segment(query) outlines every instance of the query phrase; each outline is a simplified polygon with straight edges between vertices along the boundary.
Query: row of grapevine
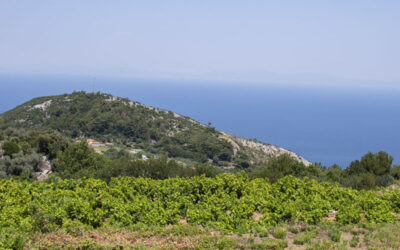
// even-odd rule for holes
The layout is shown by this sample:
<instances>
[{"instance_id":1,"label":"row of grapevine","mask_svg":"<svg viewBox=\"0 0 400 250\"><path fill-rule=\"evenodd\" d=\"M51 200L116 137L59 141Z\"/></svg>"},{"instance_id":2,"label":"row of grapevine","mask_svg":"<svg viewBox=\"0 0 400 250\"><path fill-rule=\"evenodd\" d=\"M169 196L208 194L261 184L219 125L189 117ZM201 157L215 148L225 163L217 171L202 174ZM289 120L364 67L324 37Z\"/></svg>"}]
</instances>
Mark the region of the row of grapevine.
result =
<instances>
[{"instance_id":1,"label":"row of grapevine","mask_svg":"<svg viewBox=\"0 0 400 250\"><path fill-rule=\"evenodd\" d=\"M78 226L89 229L110 225L118 227L127 227L138 224L159 225L177 224L184 219L190 224L212 227L225 232L248 231L257 226L272 226L282 222L317 224L332 210L337 210L337 223L358 223L362 215L366 221L373 223L396 221L395 213L400 213L400 190L391 190L382 194L372 191L358 191L327 183L319 183L310 179L301 180L288 176L271 185L266 179L250 179L244 174L221 174L214 178L196 177L188 179L182 178L173 178L165 180L157 180L142 178L121 177L113 179L108 183L94 179L62 180L52 183L36 183L11 180L0 180L0 248L7 247L18 237L39 231L46 232ZM255 214L259 215L256 219Z\"/></svg>"}]
</instances>

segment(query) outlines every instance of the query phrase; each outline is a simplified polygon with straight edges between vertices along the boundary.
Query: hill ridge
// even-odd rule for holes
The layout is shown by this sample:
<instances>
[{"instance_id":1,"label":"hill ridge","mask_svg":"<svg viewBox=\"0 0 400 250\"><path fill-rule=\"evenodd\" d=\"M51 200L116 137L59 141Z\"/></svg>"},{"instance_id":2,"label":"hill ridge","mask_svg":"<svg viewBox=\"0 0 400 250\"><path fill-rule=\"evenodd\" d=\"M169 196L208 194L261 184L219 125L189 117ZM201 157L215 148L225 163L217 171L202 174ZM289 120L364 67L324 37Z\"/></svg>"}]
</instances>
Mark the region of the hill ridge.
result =
<instances>
[{"instance_id":1,"label":"hill ridge","mask_svg":"<svg viewBox=\"0 0 400 250\"><path fill-rule=\"evenodd\" d=\"M11 127L42 130L51 129L56 130L71 138L84 137L92 137L100 140L117 142L133 148L139 148L152 154L166 154L172 158L181 158L201 162L209 162L225 168L246 168L251 165L263 165L271 158L285 153L308 166L310 162L297 154L281 147L225 133L188 117L169 110L148 106L139 102L105 93L88 93L80 91L69 94L39 97L35 98L0 115L0 128Z\"/></svg>"}]
</instances>

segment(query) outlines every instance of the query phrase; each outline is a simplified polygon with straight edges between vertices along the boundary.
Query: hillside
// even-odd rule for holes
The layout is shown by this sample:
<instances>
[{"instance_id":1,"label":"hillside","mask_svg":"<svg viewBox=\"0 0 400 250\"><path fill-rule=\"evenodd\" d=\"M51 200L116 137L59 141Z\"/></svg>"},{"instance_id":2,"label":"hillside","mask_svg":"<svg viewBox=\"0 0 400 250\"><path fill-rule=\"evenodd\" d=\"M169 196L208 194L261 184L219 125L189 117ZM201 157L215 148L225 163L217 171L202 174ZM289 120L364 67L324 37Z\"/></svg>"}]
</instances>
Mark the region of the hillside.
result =
<instances>
[{"instance_id":1,"label":"hillside","mask_svg":"<svg viewBox=\"0 0 400 250\"><path fill-rule=\"evenodd\" d=\"M39 130L53 129L58 131L65 136L75 139L93 138L103 142L110 142L128 147L132 149L140 149L152 155L161 155L165 154L169 157L195 162L210 162L222 167L231 168L246 168L264 164L272 157L286 153L307 165L311 163L294 153L282 148L253 140L238 137L218 131L211 127L200 123L188 117L169 111L147 106L125 98L115 97L109 94L95 93L75 92L68 94L36 98L0 115L0 128L5 129L9 127Z\"/></svg>"}]
</instances>

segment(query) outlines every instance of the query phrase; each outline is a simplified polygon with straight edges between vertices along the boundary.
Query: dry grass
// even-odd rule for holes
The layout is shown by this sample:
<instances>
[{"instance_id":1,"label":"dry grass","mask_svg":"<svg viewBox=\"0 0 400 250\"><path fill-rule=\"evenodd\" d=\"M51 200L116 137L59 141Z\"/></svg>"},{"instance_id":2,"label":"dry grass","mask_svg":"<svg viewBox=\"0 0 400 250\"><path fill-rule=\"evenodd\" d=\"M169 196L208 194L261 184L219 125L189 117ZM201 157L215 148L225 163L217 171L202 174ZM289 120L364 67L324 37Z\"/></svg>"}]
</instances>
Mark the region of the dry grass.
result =
<instances>
[{"instance_id":1,"label":"dry grass","mask_svg":"<svg viewBox=\"0 0 400 250\"><path fill-rule=\"evenodd\" d=\"M201 236L187 237L183 237L174 235L150 236L146 233L120 229L107 229L105 230L101 230L90 232L77 236L72 236L62 231L59 231L50 233L35 235L29 245L29 248L33 249L38 248L78 248L84 246L93 246L101 248L113 248L117 247L130 248L134 247L145 248L171 248L175 249L188 248L194 248L192 241L196 242L196 240Z\"/></svg>"},{"instance_id":2,"label":"dry grass","mask_svg":"<svg viewBox=\"0 0 400 250\"><path fill-rule=\"evenodd\" d=\"M356 226L346 228L333 224L317 227L312 227L302 232L294 233L290 232L290 227L284 228L287 233L284 239L276 239L273 235L273 229L263 236L256 233L252 233L240 235L232 235L188 225L172 226L153 228L145 228L132 230L112 228L104 228L99 230L88 232L82 232L82 234L73 236L63 231L57 231L50 233L33 235L26 245L26 249L130 249L134 248L139 249L311 249L400 249L400 224L395 224L375 225L369 226L369 230ZM341 230L341 237L339 242L333 242L329 236L329 230ZM313 236L302 245L296 244L295 238L310 232Z\"/></svg>"}]
</instances>

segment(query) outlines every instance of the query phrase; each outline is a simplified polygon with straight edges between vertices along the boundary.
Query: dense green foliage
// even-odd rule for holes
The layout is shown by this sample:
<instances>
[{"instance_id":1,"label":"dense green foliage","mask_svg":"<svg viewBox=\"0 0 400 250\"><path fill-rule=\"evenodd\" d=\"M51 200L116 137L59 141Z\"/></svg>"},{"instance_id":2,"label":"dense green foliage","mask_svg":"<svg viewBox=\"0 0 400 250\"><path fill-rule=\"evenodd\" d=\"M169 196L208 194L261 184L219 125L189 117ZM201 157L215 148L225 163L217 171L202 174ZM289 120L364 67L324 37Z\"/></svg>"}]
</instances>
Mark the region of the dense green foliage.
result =
<instances>
[{"instance_id":1,"label":"dense green foliage","mask_svg":"<svg viewBox=\"0 0 400 250\"><path fill-rule=\"evenodd\" d=\"M214 163L218 163L221 161L231 161L233 158L233 150L231 145L226 141L221 139L216 136L209 136L218 133L215 129L211 128L191 130L184 131L178 134L174 137L165 137L158 143L157 147L163 148L168 152L170 157L180 157L192 159L199 162L205 162L209 159L213 160ZM185 144L185 147L180 146Z\"/></svg>"},{"instance_id":2,"label":"dense green foliage","mask_svg":"<svg viewBox=\"0 0 400 250\"><path fill-rule=\"evenodd\" d=\"M41 161L41 156L34 152L29 154L24 154L21 152L17 154L13 154L13 158L6 156L2 159L0 159L0 178L6 178L13 177L21 179L29 179L33 178L33 173L36 172Z\"/></svg>"},{"instance_id":3,"label":"dense green foliage","mask_svg":"<svg viewBox=\"0 0 400 250\"><path fill-rule=\"evenodd\" d=\"M396 221L394 213L400 213L400 191L391 190L382 194L372 191L358 191L327 183L321 183L307 178L302 180L287 176L272 184L264 179L251 179L245 174L221 174L214 178L196 177L188 179L182 178L174 178L163 180L156 180L145 178L121 177L113 179L108 183L93 179L64 180L37 183L8 180L0 180L0 248L10 247L24 235L37 231L48 232L60 227L72 233L75 227L86 228L97 228L108 225L127 227L140 224L155 225L177 224L184 218L189 224L206 226L226 232L247 232L259 226L272 226L282 222L303 222L309 224L319 224L332 208L338 211L337 217L338 223L346 224L360 222L362 213L365 221L375 223ZM260 215L257 219L254 214Z\"/></svg>"},{"instance_id":4,"label":"dense green foliage","mask_svg":"<svg viewBox=\"0 0 400 250\"><path fill-rule=\"evenodd\" d=\"M390 175L391 169L392 167L393 157L382 151L375 154L371 153L371 152L363 156L360 161L353 161L349 166L344 172L344 175L350 176L346 180L348 186L359 189L362 188L371 188L377 186L386 186L394 182L393 176Z\"/></svg>"},{"instance_id":5,"label":"dense green foliage","mask_svg":"<svg viewBox=\"0 0 400 250\"><path fill-rule=\"evenodd\" d=\"M99 171L99 178L106 180L108 180L112 177L124 176L137 177L144 177L161 180L174 177L189 177L203 175L209 177L213 177L222 171L211 165L197 163L191 167L186 167L173 160L169 160L164 157L159 159L151 159L146 161L140 160L131 160L128 158L123 158L110 162L110 164L103 169Z\"/></svg>"},{"instance_id":6,"label":"dense green foliage","mask_svg":"<svg viewBox=\"0 0 400 250\"><path fill-rule=\"evenodd\" d=\"M54 162L54 169L58 177L65 178L76 178L88 177L109 180L113 177L123 176L140 177L144 177L161 180L173 177L187 177L203 175L210 177L216 176L221 171L211 165L201 164L197 163L192 167L186 167L174 160L163 157L156 159L143 160L130 157L129 155L116 158L112 156L95 153L85 142L73 144L64 151L59 153L57 158Z\"/></svg>"},{"instance_id":7,"label":"dense green foliage","mask_svg":"<svg viewBox=\"0 0 400 250\"><path fill-rule=\"evenodd\" d=\"M59 153L55 162L54 166L54 170L58 172L62 176L65 178L70 178L80 176L94 177L98 172L105 164L105 158L101 155L96 153L89 147L85 141L81 141L83 142L73 144L64 151Z\"/></svg>"},{"instance_id":8,"label":"dense green foliage","mask_svg":"<svg viewBox=\"0 0 400 250\"><path fill-rule=\"evenodd\" d=\"M9 129L1 131L0 150L0 178L10 178L12 177L22 179L33 179L34 175L34 172L38 171L39 166L42 162L42 156L45 156L50 159L54 159L56 155L70 146L72 142L55 131L44 131L40 132L34 131L27 131L15 129Z\"/></svg>"},{"instance_id":9,"label":"dense green foliage","mask_svg":"<svg viewBox=\"0 0 400 250\"><path fill-rule=\"evenodd\" d=\"M265 166L260 168L256 168L250 175L254 177L259 177L268 178L272 183L283 177L289 175L295 176L299 178L308 177L318 177L322 170L318 166L314 165L306 166L300 162L297 161L287 154L285 154L272 158Z\"/></svg>"},{"instance_id":10,"label":"dense green foliage","mask_svg":"<svg viewBox=\"0 0 400 250\"><path fill-rule=\"evenodd\" d=\"M151 159L144 161L122 149L110 149L103 155L96 153L86 142L74 143L68 139L53 131L48 131L40 132L9 129L1 133L5 145L10 142L23 150L9 155L4 154L2 159L0 140L0 178L12 178L32 180L35 172L39 171L40 164L42 164L41 156L45 156L52 161L54 174L62 178L73 178L90 177L108 180L112 177L124 176L143 177L147 177L157 179L164 179L172 177L187 177L205 174L206 176L211 177L222 171L211 165L207 164L196 163L189 167L163 156L158 159Z\"/></svg>"},{"instance_id":11,"label":"dense green foliage","mask_svg":"<svg viewBox=\"0 0 400 250\"><path fill-rule=\"evenodd\" d=\"M7 156L12 157L13 154L17 154L20 150L20 148L17 143L16 143L12 141L8 141L3 144L4 155Z\"/></svg>"}]
</instances>

